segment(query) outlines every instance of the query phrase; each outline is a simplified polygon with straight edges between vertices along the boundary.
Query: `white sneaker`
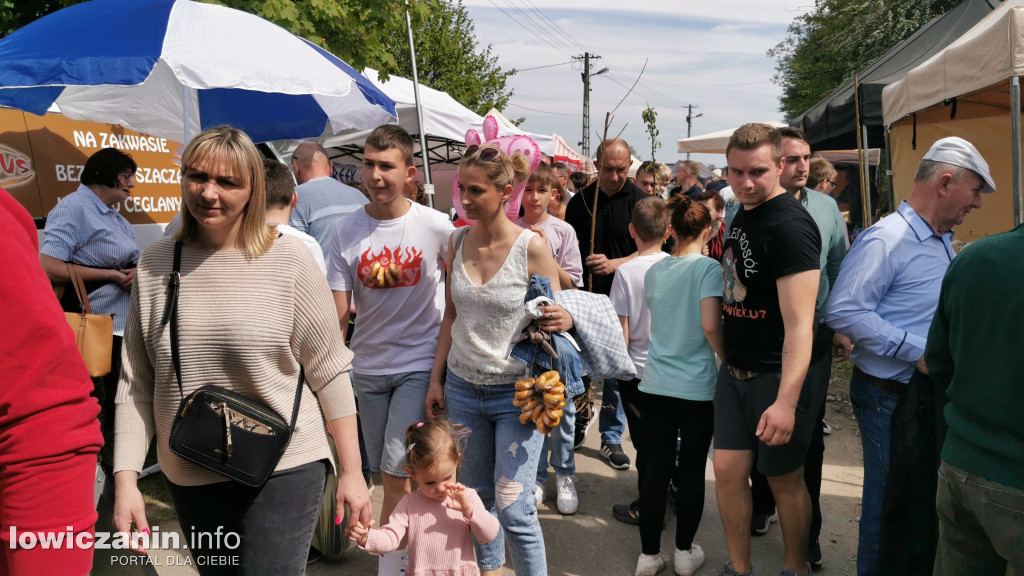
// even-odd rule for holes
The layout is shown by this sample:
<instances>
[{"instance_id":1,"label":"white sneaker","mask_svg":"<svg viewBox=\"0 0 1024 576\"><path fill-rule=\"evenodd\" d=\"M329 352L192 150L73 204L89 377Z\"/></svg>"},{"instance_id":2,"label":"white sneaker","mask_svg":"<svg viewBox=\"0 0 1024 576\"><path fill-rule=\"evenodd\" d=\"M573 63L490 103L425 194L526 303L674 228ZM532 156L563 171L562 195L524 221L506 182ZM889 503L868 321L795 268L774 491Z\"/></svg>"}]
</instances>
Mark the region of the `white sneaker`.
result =
<instances>
[{"instance_id":1,"label":"white sneaker","mask_svg":"<svg viewBox=\"0 0 1024 576\"><path fill-rule=\"evenodd\" d=\"M564 515L571 515L576 513L578 508L578 499L576 489L576 477L573 475L568 476L556 475L557 497L556 502L559 512Z\"/></svg>"},{"instance_id":2,"label":"white sneaker","mask_svg":"<svg viewBox=\"0 0 1024 576\"><path fill-rule=\"evenodd\" d=\"M690 550L682 550L676 549L674 555L674 571L677 576L692 576L705 564L705 554L701 547L696 543L692 543Z\"/></svg>"},{"instance_id":3,"label":"white sneaker","mask_svg":"<svg viewBox=\"0 0 1024 576\"><path fill-rule=\"evenodd\" d=\"M535 504L538 509L545 500L545 485L539 482L535 482Z\"/></svg>"},{"instance_id":4,"label":"white sneaker","mask_svg":"<svg viewBox=\"0 0 1024 576\"><path fill-rule=\"evenodd\" d=\"M635 576L654 576L667 566L667 560L660 552L656 555L650 555L641 554L638 558L637 564L635 572Z\"/></svg>"}]
</instances>

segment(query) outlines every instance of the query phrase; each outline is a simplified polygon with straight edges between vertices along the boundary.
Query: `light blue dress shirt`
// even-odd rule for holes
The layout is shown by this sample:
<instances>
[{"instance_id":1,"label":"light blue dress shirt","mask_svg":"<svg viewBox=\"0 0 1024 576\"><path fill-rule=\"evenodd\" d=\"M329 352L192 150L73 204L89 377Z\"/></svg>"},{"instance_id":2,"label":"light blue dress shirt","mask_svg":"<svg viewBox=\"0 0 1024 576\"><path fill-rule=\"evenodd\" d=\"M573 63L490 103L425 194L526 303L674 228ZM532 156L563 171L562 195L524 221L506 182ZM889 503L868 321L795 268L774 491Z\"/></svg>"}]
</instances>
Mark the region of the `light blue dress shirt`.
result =
<instances>
[{"instance_id":1,"label":"light blue dress shirt","mask_svg":"<svg viewBox=\"0 0 1024 576\"><path fill-rule=\"evenodd\" d=\"M47 216L44 240L41 253L59 260L97 268L122 269L135 266L140 253L131 224L114 209L105 205L94 192L81 184L76 191L60 200ZM130 303L130 289L125 289L115 283L108 283L88 294L93 314L114 314L114 335L122 337Z\"/></svg>"},{"instance_id":2,"label":"light blue dress shirt","mask_svg":"<svg viewBox=\"0 0 1024 576\"><path fill-rule=\"evenodd\" d=\"M851 338L855 345L850 357L857 368L872 376L908 383L914 371L915 363L923 354L931 321L938 302L942 279L954 255L951 244L952 232L939 234L904 201L897 210L866 230L858 237L842 265L827 307L826 322L834 330Z\"/></svg>"}]
</instances>

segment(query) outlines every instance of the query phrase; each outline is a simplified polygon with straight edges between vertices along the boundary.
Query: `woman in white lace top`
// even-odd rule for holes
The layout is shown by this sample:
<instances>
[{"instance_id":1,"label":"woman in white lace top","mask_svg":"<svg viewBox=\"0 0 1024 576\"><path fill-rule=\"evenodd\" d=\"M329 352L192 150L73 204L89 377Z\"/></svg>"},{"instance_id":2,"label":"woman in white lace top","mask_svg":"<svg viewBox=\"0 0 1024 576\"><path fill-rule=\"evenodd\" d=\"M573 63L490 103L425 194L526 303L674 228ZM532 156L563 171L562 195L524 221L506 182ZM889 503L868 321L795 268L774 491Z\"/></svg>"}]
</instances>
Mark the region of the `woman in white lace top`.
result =
<instances>
[{"instance_id":1,"label":"woman in white lace top","mask_svg":"<svg viewBox=\"0 0 1024 576\"><path fill-rule=\"evenodd\" d=\"M558 268L543 239L509 221L504 208L516 185L529 176L529 162L517 152L511 158L493 146L470 147L461 161L458 180L461 201L467 216L477 222L472 228L458 229L450 239L445 312L426 401L428 416L446 409L449 419L468 428L470 433L464 455L461 482L477 490L489 512L496 514L507 538L516 574L546 575L545 547L532 492L543 437L532 423L520 424L520 409L513 405L515 381L527 375L529 368L506 355L523 311L523 301L533 273L552 280L552 289L557 291ZM492 543L477 546L477 561L483 575L499 574L505 561L505 538L497 537ZM537 323L544 331L565 331L572 327L572 319L562 307L548 306Z\"/></svg>"}]
</instances>

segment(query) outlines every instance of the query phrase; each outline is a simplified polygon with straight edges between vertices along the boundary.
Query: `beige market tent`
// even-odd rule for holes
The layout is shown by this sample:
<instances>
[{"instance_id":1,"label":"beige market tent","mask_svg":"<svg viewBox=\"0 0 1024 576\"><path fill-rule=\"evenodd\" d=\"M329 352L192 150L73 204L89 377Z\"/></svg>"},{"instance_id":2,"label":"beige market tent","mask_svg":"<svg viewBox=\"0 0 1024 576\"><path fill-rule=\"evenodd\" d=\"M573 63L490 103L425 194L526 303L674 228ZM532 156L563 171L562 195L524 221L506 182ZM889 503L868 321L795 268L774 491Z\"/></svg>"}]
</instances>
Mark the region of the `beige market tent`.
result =
<instances>
[{"instance_id":1,"label":"beige market tent","mask_svg":"<svg viewBox=\"0 0 1024 576\"><path fill-rule=\"evenodd\" d=\"M957 230L957 238L967 241L1008 230L1021 221L1021 150L1019 77L1024 71L1024 0L1006 0L1003 4L945 49L907 73L905 77L883 90L883 121L890 126L890 142L895 196L898 201L908 196L916 167L933 141L946 136L960 136L972 142L986 159L997 187L995 194L983 196L983 209L971 213Z\"/></svg>"}]
</instances>

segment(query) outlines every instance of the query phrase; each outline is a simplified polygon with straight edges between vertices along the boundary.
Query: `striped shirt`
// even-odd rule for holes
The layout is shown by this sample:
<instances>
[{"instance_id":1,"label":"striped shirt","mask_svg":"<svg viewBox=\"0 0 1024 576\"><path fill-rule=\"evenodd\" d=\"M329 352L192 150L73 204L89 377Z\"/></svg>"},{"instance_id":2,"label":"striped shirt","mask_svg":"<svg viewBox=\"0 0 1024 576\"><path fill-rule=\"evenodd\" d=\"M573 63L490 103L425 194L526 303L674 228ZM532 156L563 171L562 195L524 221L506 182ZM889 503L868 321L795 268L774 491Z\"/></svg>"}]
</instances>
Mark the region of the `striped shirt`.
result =
<instances>
[{"instance_id":1,"label":"striped shirt","mask_svg":"<svg viewBox=\"0 0 1024 576\"><path fill-rule=\"evenodd\" d=\"M76 191L62 199L48 214L44 231L46 236L40 253L59 260L96 268L113 269L134 268L140 253L131 224L114 209L104 204L94 192L82 184ZM130 301L130 291L111 281L88 294L93 314L114 314L114 335L123 336Z\"/></svg>"}]
</instances>

